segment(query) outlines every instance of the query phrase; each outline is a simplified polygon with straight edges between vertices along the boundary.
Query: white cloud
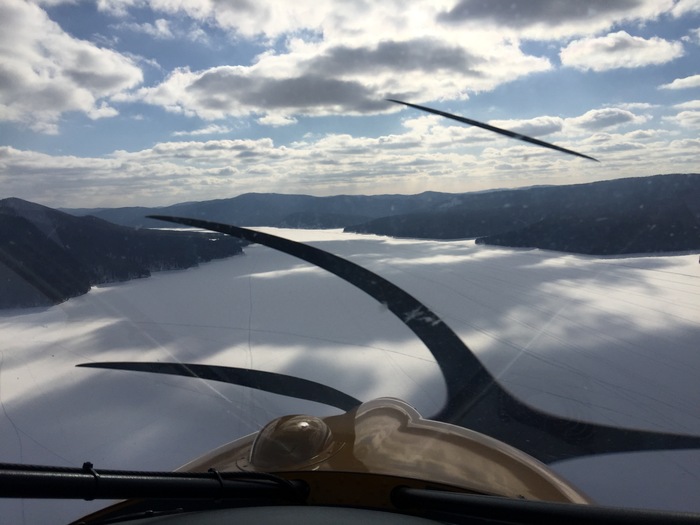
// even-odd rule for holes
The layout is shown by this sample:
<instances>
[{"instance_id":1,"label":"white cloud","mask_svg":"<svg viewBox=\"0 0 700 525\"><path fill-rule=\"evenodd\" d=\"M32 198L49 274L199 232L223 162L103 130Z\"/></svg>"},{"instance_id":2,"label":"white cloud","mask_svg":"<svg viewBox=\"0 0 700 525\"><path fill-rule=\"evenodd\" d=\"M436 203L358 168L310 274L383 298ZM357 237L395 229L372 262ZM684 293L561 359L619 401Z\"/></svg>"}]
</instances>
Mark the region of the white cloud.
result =
<instances>
[{"instance_id":1,"label":"white cloud","mask_svg":"<svg viewBox=\"0 0 700 525\"><path fill-rule=\"evenodd\" d=\"M0 119L23 123L36 131L55 134L60 116L68 111L80 111L93 118L112 116L117 112L100 100L137 85L142 79L142 72L130 59L111 50L100 48L89 42L74 38L66 33L37 6L17 0L8 0L0 3L0 17L3 21L3 30L0 34Z\"/></svg>"},{"instance_id":2,"label":"white cloud","mask_svg":"<svg viewBox=\"0 0 700 525\"><path fill-rule=\"evenodd\" d=\"M400 132L376 137L354 136L347 134L310 135L296 142L280 146L269 138L171 141L136 151L117 151L100 159L48 155L6 147L0 149L0 183L6 193L55 205L69 206L167 204L179 201L212 199L253 191L278 191L323 194L393 192L397 186L404 192L419 192L438 187L444 191L466 191L496 187L582 181L585 177L635 176L669 171L669 158L684 170L697 170L697 148L674 133L648 127L615 132L617 126L643 124L647 119L622 108L603 108L572 117L543 116L517 121L491 122L534 134L557 133L552 142L602 159L603 163L599 165L501 137L479 129L458 125L431 115L406 118ZM675 124L697 127L698 111L680 112ZM178 136L202 136L206 133L223 132L226 127L213 125L190 132L179 132ZM639 151L644 149L644 162L639 164Z\"/></svg>"},{"instance_id":3,"label":"white cloud","mask_svg":"<svg viewBox=\"0 0 700 525\"><path fill-rule=\"evenodd\" d=\"M369 193L436 189L455 191L546 183L552 178L646 174L667 171L670 164L697 167L697 152L683 136L691 133L696 106L677 107L678 115L665 122L678 140L672 145L662 129L651 129L652 100L605 107L610 98L594 102L596 109L572 116L539 116L493 123L530 135L553 136L546 140L595 156L606 153L599 166L385 103L387 96L418 102L462 100L553 67L546 58L529 55L519 39L534 38L548 41L576 39L562 53L563 63L580 68L638 67L667 61L683 52L680 43L654 38L638 38L623 32L602 36L623 21L643 23L671 11L673 0L628 0L569 3L550 0L474 2L448 0L404 2L378 2L303 0L293 2L194 0L99 0L98 7L124 29L208 41L205 28L225 29L233 41L267 49L245 65L197 66L156 73L161 80L140 88L141 68L160 67L152 58L125 55L70 37L35 7L22 7L32 20L6 24L19 27L16 33L0 34L0 57L19 53L18 63L0 60L0 118L27 123L44 132L55 132L64 111L80 111L94 119L116 114L117 102L145 103L179 114L222 123L179 124L173 135L186 140L156 143L153 147L96 158L54 156L7 148L0 152L0 183L6 192L22 196L32 189L63 205L80 205L74 200L81 194L85 205L111 199L109 205L148 204L211 198L257 190L314 193ZM267 126L294 124L300 115L357 115L402 111L404 128L379 137L310 134L284 147L270 140L203 140L230 131L231 117L247 117ZM478 15L445 20L454 6L479 7ZM153 20L171 20L160 24L141 24L142 9ZM35 85L43 85L45 101L32 94ZM637 157L642 144L646 150L642 166ZM523 16L505 16L510 8ZM484 186L474 186L476 177Z\"/></svg>"},{"instance_id":4,"label":"white cloud","mask_svg":"<svg viewBox=\"0 0 700 525\"><path fill-rule=\"evenodd\" d=\"M659 86L659 89L669 89L673 90L680 89L684 89L700 87L700 74L698 74L683 78L678 78L669 83Z\"/></svg>"},{"instance_id":5,"label":"white cloud","mask_svg":"<svg viewBox=\"0 0 700 525\"><path fill-rule=\"evenodd\" d=\"M216 124L212 124L210 125L199 129L188 131L176 131L171 134L174 136L196 136L216 134L223 134L232 132L233 128Z\"/></svg>"},{"instance_id":6,"label":"white cloud","mask_svg":"<svg viewBox=\"0 0 700 525\"><path fill-rule=\"evenodd\" d=\"M673 116L668 116L663 118L664 121L671 122L679 125L685 128L689 128L700 129L700 110L688 110L686 111L680 111L677 115Z\"/></svg>"},{"instance_id":7,"label":"white cloud","mask_svg":"<svg viewBox=\"0 0 700 525\"><path fill-rule=\"evenodd\" d=\"M675 108L682 109L700 109L700 99L696 99L696 100L689 101L682 103L681 103L674 105Z\"/></svg>"},{"instance_id":8,"label":"white cloud","mask_svg":"<svg viewBox=\"0 0 700 525\"><path fill-rule=\"evenodd\" d=\"M635 68L666 63L683 55L683 45L678 42L669 42L656 36L648 39L629 35L626 31L620 31L603 37L587 38L576 40L567 45L559 54L563 65L584 70L602 71L620 68Z\"/></svg>"},{"instance_id":9,"label":"white cloud","mask_svg":"<svg viewBox=\"0 0 700 525\"><path fill-rule=\"evenodd\" d=\"M139 99L175 111L210 119L234 115L262 114L262 121L269 122L272 114L294 115L356 114L381 111L377 101L387 96L408 96L415 101L433 100L437 98L464 99L471 93L487 90L529 74L551 69L547 58L530 56L522 52L517 41L489 29L480 29L466 32L457 27L447 27L436 19L451 1L418 0L407 7L401 2L374 2L323 0L301 0L285 3L268 0L252 2L247 0L206 2L163 0L147 3L142 0L100 0L98 7L119 17L134 7L151 8L158 15L187 16L193 23L193 32L188 38L205 39L201 26L212 25L232 33L234 37L268 43L270 50L259 56L253 65L228 69L223 67L197 72L198 78L188 75L193 85L185 84L185 75L175 72L161 84L132 94L131 100ZM256 102L253 94L240 92L244 85L265 92ZM222 88L225 82L234 87L232 93Z\"/></svg>"},{"instance_id":10,"label":"white cloud","mask_svg":"<svg viewBox=\"0 0 700 525\"><path fill-rule=\"evenodd\" d=\"M285 115L269 114L265 116L258 119L257 122L261 124L276 127L291 125L296 123L298 121L294 118Z\"/></svg>"},{"instance_id":11,"label":"white cloud","mask_svg":"<svg viewBox=\"0 0 700 525\"><path fill-rule=\"evenodd\" d=\"M207 21L195 20L189 20L189 24L183 21L177 12L166 13L166 16L179 18L156 18L153 23L147 22L122 21L109 27L118 30L146 34L158 40L172 40L177 39L186 40L204 45L210 45L210 36L206 29ZM116 10L107 10L108 13L119 18L131 20L127 6L113 6ZM149 8L156 8L157 4L152 4L139 5L142 9Z\"/></svg>"},{"instance_id":12,"label":"white cloud","mask_svg":"<svg viewBox=\"0 0 700 525\"><path fill-rule=\"evenodd\" d=\"M646 122L649 117L637 115L626 109L610 107L606 108L591 110L580 116L566 119L564 125L589 130L597 130L614 127L625 124L640 124Z\"/></svg>"},{"instance_id":13,"label":"white cloud","mask_svg":"<svg viewBox=\"0 0 700 525\"><path fill-rule=\"evenodd\" d=\"M546 59L524 55L518 46L481 35L473 41L467 39L459 45L432 37L405 41L380 42L358 47L315 42L292 41L286 54L264 53L251 66L222 66L195 72L185 69L176 69L160 84L116 97L122 101L141 101L187 115L196 115L206 120L262 113L261 123L287 123L273 116L363 114L391 111L391 105L385 102L384 98L404 98L419 102L438 98L463 99L470 93L492 89L500 84L534 72L547 70L552 66ZM484 39L491 40L488 50L476 49L484 44Z\"/></svg>"},{"instance_id":14,"label":"white cloud","mask_svg":"<svg viewBox=\"0 0 700 525\"><path fill-rule=\"evenodd\" d=\"M76 4L78 0L33 0L33 3L43 6L53 7L64 4Z\"/></svg>"},{"instance_id":15,"label":"white cloud","mask_svg":"<svg viewBox=\"0 0 700 525\"><path fill-rule=\"evenodd\" d=\"M186 36L187 39L193 42L200 43L208 46L210 40L209 36L205 30L201 26L193 26L187 31Z\"/></svg>"},{"instance_id":16,"label":"white cloud","mask_svg":"<svg viewBox=\"0 0 700 525\"><path fill-rule=\"evenodd\" d=\"M558 132L562 130L564 119L558 117L546 116L542 116L526 120L503 120L491 121L490 124L519 133L535 137L546 135Z\"/></svg>"},{"instance_id":17,"label":"white cloud","mask_svg":"<svg viewBox=\"0 0 700 525\"><path fill-rule=\"evenodd\" d=\"M524 38L543 40L554 40L579 35L600 33L622 23L652 20L669 11L675 6L673 0L590 0L583 2L563 2L559 0L533 0L518 2L507 0L461 0L452 4L438 16L442 22L471 28L486 25L501 31L510 31Z\"/></svg>"},{"instance_id":18,"label":"white cloud","mask_svg":"<svg viewBox=\"0 0 700 525\"><path fill-rule=\"evenodd\" d=\"M661 137L668 134L667 130L649 129L640 129L623 134L623 136L631 140L640 141L657 140Z\"/></svg>"},{"instance_id":19,"label":"white cloud","mask_svg":"<svg viewBox=\"0 0 700 525\"><path fill-rule=\"evenodd\" d=\"M677 17L679 17L695 12L700 12L700 0L678 0L672 10L672 14Z\"/></svg>"},{"instance_id":20,"label":"white cloud","mask_svg":"<svg viewBox=\"0 0 700 525\"><path fill-rule=\"evenodd\" d=\"M191 21L190 39L207 40L202 28L211 25L232 33L234 39L252 39L269 47L249 65L216 67L204 70L174 69L161 83L116 96L115 101L142 101L172 111L209 120L255 115L260 123L277 126L288 124L298 115L370 114L389 110L382 100L387 97L406 98L416 102L436 100L461 100L531 74L551 70L549 59L523 53L519 38L551 39L598 32L619 23L651 21L674 8L674 0L598 0L582 3L564 3L553 0L535 0L528 2L465 0L418 0L407 7L400 1L366 3L361 1L305 0L283 3L270 0L200 1L190 0L98 0L98 9L123 18L133 9L151 9L157 21L154 25L124 21L117 26L166 37L176 32L166 19L172 16ZM561 52L564 65L598 70L663 63L683 53L682 44L655 38L644 39L620 32L605 37L575 40Z\"/></svg>"},{"instance_id":21,"label":"white cloud","mask_svg":"<svg viewBox=\"0 0 700 525\"><path fill-rule=\"evenodd\" d=\"M443 32L461 33L497 29L504 38L520 37L548 40L587 34L596 34L623 23L642 23L672 12L676 17L692 10L699 0L589 0L585 2L562 2L558 0L530 0L526 2L513 2L509 0L415 0L410 3L410 9L404 1L368 2L360 0L298 0L282 3L276 0L153 0L97 0L98 9L116 16L124 16L134 7L149 8L158 13L185 15L201 23L212 23L241 37L262 37L272 39L305 31L320 34L326 39L363 44L377 39L376 35L391 35L395 38L403 39L421 32L435 36L440 33L435 28L441 27Z\"/></svg>"},{"instance_id":22,"label":"white cloud","mask_svg":"<svg viewBox=\"0 0 700 525\"><path fill-rule=\"evenodd\" d=\"M682 38L683 41L695 44L700 44L700 28L697 28L690 31L689 30L689 34L683 37Z\"/></svg>"},{"instance_id":23,"label":"white cloud","mask_svg":"<svg viewBox=\"0 0 700 525\"><path fill-rule=\"evenodd\" d=\"M169 21L161 18L156 20L153 24L149 23L122 22L122 23L112 26L118 29L131 31L139 33L143 33L158 39L171 39L175 37L170 27Z\"/></svg>"},{"instance_id":24,"label":"white cloud","mask_svg":"<svg viewBox=\"0 0 700 525\"><path fill-rule=\"evenodd\" d=\"M635 102L631 102L629 103L623 103L617 104L614 106L623 109L627 109L631 111L636 110L652 109L660 106L656 104Z\"/></svg>"},{"instance_id":25,"label":"white cloud","mask_svg":"<svg viewBox=\"0 0 700 525\"><path fill-rule=\"evenodd\" d=\"M106 102L102 101L99 105L99 107L94 107L88 110L87 114L90 119L94 120L111 117L118 115L118 111L114 108L109 106Z\"/></svg>"},{"instance_id":26,"label":"white cloud","mask_svg":"<svg viewBox=\"0 0 700 525\"><path fill-rule=\"evenodd\" d=\"M100 11L108 13L112 15L121 17L127 15L129 8L136 7L142 7L146 6L146 2L142 0L97 0L96 4Z\"/></svg>"}]
</instances>

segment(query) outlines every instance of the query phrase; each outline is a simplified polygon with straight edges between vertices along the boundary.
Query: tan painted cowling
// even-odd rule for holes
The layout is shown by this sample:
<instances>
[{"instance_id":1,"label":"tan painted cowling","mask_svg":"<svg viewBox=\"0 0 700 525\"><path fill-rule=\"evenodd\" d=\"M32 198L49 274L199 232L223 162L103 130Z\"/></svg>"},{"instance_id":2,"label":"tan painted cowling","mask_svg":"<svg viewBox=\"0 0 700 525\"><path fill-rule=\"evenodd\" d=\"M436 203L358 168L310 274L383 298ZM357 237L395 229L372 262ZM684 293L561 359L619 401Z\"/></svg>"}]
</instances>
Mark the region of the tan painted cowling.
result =
<instances>
[{"instance_id":1,"label":"tan painted cowling","mask_svg":"<svg viewBox=\"0 0 700 525\"><path fill-rule=\"evenodd\" d=\"M205 471L212 468L222 471L256 471L274 473L290 479L304 479L313 486L322 487L323 497L312 493L312 500L321 504L339 504L338 491L329 490L320 480L337 480L342 473L346 483L365 484L387 477L412 485L409 480L451 487L471 492L532 500L579 503L590 503L585 496L536 459L502 442L471 430L445 423L423 419L413 407L398 399L382 398L365 403L343 415L320 418L309 416L286 416L272 421L259 432L225 445L182 467L181 471Z\"/></svg>"}]
</instances>

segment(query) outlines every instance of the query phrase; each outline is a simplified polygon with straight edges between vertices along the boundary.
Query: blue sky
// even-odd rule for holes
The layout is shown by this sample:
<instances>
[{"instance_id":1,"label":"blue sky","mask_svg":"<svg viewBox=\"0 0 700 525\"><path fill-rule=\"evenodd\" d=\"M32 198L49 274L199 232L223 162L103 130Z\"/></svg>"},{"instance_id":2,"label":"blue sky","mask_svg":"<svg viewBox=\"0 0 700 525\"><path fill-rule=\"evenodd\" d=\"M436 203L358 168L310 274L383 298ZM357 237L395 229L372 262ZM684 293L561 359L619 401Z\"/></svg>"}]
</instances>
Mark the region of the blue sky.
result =
<instances>
[{"instance_id":1,"label":"blue sky","mask_svg":"<svg viewBox=\"0 0 700 525\"><path fill-rule=\"evenodd\" d=\"M220 0L65 0L2 0L0 13L0 178L4 197L15 196L53 206L73 207L151 205L228 197L251 191L316 194L457 191L581 182L661 173L700 172L700 0L591 0L587 2L486 0L454 0L405 2ZM509 140L385 102L387 96L429 105L525 133L600 158L599 164Z\"/></svg>"}]
</instances>

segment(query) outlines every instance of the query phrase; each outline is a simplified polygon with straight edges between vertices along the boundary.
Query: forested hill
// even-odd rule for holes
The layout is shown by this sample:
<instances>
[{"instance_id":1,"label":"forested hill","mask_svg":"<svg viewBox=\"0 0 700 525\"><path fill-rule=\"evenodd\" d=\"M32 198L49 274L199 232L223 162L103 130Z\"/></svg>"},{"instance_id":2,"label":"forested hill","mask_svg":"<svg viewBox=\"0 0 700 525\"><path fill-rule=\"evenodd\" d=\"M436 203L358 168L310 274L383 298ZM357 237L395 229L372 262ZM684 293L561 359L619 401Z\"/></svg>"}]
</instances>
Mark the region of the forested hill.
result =
<instances>
[{"instance_id":1,"label":"forested hill","mask_svg":"<svg viewBox=\"0 0 700 525\"><path fill-rule=\"evenodd\" d=\"M94 217L77 217L43 206L14 198L0 200L0 308L13 308L56 304L87 292L92 285L149 276L152 271L159 270L189 268L201 262L243 253L239 240L219 234L148 230L141 230L115 225Z\"/></svg>"},{"instance_id":2,"label":"forested hill","mask_svg":"<svg viewBox=\"0 0 700 525\"><path fill-rule=\"evenodd\" d=\"M153 208L135 207L104 209L64 209L69 213L79 216L92 215L117 224L136 227L161 227L163 223L145 217L149 215L168 215L202 219L240 226L268 226L294 228L339 228L368 221L375 218L424 210L431 210L454 201L456 195L436 192L427 192L417 195L344 195L321 197L306 195L263 193L249 193L230 198L207 201L180 203L165 207Z\"/></svg>"},{"instance_id":3,"label":"forested hill","mask_svg":"<svg viewBox=\"0 0 700 525\"><path fill-rule=\"evenodd\" d=\"M477 238L477 243L518 247L532 247L568 252L603 255L700 250L700 174L675 174L650 177L623 179L576 185L540 187L460 195L460 203L447 208L381 218L346 228L346 231L404 237L436 239L458 239Z\"/></svg>"},{"instance_id":4,"label":"forested hill","mask_svg":"<svg viewBox=\"0 0 700 525\"><path fill-rule=\"evenodd\" d=\"M146 214L176 215L244 226L269 226L299 228L343 228L347 231L401 237L435 239L478 239L479 243L519 247L534 247L567 252L603 255L700 250L700 174L671 174L561 186L548 186L456 194L427 192L416 195L335 196L325 197L294 195L251 193L228 199L183 203L161 208L127 208L92 210L70 210L74 214L95 214L107 220L125 225L160 226L159 222L143 219Z\"/></svg>"}]
</instances>

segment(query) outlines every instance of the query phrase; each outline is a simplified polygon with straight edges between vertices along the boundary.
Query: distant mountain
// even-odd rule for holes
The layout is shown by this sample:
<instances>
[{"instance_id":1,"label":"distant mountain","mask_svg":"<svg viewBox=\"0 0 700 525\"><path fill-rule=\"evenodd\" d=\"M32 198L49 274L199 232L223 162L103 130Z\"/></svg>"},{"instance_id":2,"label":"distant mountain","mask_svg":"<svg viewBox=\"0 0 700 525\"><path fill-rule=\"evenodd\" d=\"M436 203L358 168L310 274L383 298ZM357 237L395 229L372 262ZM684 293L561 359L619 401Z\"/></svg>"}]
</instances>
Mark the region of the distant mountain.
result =
<instances>
[{"instance_id":1,"label":"distant mountain","mask_svg":"<svg viewBox=\"0 0 700 525\"><path fill-rule=\"evenodd\" d=\"M161 227L164 223L144 218L153 214L182 216L244 226L265 226L307 228L338 228L366 222L375 218L421 210L430 210L451 203L456 195L434 192L427 192L417 195L377 195L373 196L347 195L324 197L262 193L248 193L233 198L199 202L191 202L156 208L74 209L62 210L75 216L92 215L117 224L135 227Z\"/></svg>"},{"instance_id":2,"label":"distant mountain","mask_svg":"<svg viewBox=\"0 0 700 525\"><path fill-rule=\"evenodd\" d=\"M116 225L94 217L77 217L43 206L14 198L0 200L0 308L10 308L51 305L85 293L95 284L146 277L156 270L189 268L201 262L243 253L240 241L218 234L156 230L140 230Z\"/></svg>"},{"instance_id":3,"label":"distant mountain","mask_svg":"<svg viewBox=\"0 0 700 525\"><path fill-rule=\"evenodd\" d=\"M535 248L600 255L700 250L700 174L672 174L562 186L547 186L457 194L427 192L416 195L341 196L321 197L294 195L251 193L229 199L183 203L161 208L75 209L66 211L76 215L92 214L111 222L138 227L159 227L162 223L143 218L149 214L175 215L243 226L269 226L299 228L343 228L347 231L402 237L434 239L478 239L478 243Z\"/></svg>"},{"instance_id":4,"label":"distant mountain","mask_svg":"<svg viewBox=\"0 0 700 525\"><path fill-rule=\"evenodd\" d=\"M650 253L679 252L693 250L700 251L700 220L680 201L674 205L667 204L665 208L661 203L650 211L644 208L631 211L610 210L605 215L593 216L584 216L573 213L554 213L535 223L519 229L476 239L477 244L486 244L513 247L533 247L557 251L597 255L612 255Z\"/></svg>"},{"instance_id":5,"label":"distant mountain","mask_svg":"<svg viewBox=\"0 0 700 525\"><path fill-rule=\"evenodd\" d=\"M477 238L477 243L519 247L531 247L569 252L602 255L700 250L700 174L676 174L659 176L623 179L576 185L539 187L461 195L459 204L446 208L380 218L347 228L346 231L404 237L439 239Z\"/></svg>"}]
</instances>

